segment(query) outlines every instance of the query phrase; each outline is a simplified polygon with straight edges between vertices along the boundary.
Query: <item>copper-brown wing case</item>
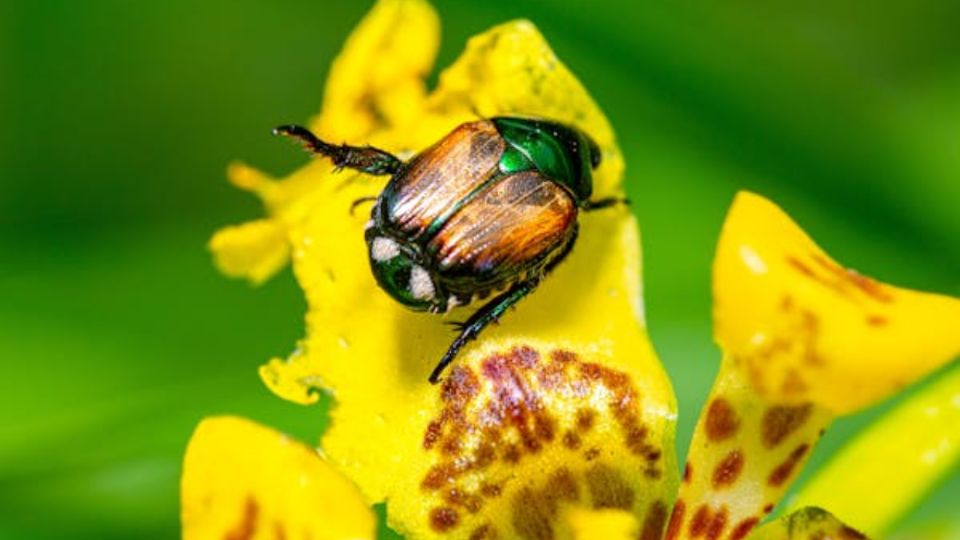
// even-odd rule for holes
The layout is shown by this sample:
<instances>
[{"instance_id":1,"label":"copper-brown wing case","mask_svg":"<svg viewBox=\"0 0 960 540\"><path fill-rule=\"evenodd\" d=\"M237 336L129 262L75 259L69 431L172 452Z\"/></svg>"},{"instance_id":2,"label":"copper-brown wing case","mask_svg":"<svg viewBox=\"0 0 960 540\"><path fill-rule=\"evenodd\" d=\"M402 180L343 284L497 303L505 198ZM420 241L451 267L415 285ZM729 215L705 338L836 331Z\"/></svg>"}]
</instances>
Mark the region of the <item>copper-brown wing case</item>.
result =
<instances>
[{"instance_id":1,"label":"copper-brown wing case","mask_svg":"<svg viewBox=\"0 0 960 540\"><path fill-rule=\"evenodd\" d=\"M472 192L497 173L499 160L504 150L504 142L492 122L486 120L463 124L437 143L417 156L400 172L392 180L383 191L383 219L404 238L412 240L419 239L432 224L441 224L445 217L456 211L462 201Z\"/></svg>"},{"instance_id":2,"label":"copper-brown wing case","mask_svg":"<svg viewBox=\"0 0 960 540\"><path fill-rule=\"evenodd\" d=\"M486 188L451 217L427 245L427 250L434 254L438 265L437 270L450 292L467 294L486 288L499 288L515 280L522 272L539 270L558 254L575 233L578 208L574 200L562 187L537 172L522 172L503 178Z\"/></svg>"}]
</instances>

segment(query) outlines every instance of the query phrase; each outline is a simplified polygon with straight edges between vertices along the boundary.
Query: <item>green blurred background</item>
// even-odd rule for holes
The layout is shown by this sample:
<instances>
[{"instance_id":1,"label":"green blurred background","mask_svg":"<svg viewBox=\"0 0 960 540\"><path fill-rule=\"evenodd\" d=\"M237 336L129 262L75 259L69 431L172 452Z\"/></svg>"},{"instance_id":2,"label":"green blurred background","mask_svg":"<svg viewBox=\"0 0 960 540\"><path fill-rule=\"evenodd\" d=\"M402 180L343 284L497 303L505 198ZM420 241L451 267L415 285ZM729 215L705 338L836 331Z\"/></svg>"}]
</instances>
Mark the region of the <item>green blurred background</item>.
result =
<instances>
[{"instance_id":1,"label":"green blurred background","mask_svg":"<svg viewBox=\"0 0 960 540\"><path fill-rule=\"evenodd\" d=\"M182 451L195 423L204 415L237 412L313 441L325 421L323 410L286 404L264 390L254 371L262 360L288 352L302 333L303 300L289 270L259 289L223 278L214 271L204 244L216 227L260 216L256 200L226 185L225 164L238 157L279 175L307 159L268 135L275 123L304 120L316 111L329 62L370 3L345 1L6 1L0 4L0 353L3 363L0 417L0 538L168 538L178 536L178 473ZM947 0L857 5L748 2L680 7L612 0L590 2L495 0L472 4L436 0L445 27L439 66L454 59L468 36L512 17L532 18L612 119L628 161L627 187L644 233L646 303L652 339L675 381L681 410L678 446L682 454L718 362L710 334L709 270L721 219L735 189L754 188L778 201L831 252L847 264L894 283L960 295L960 3ZM943 525L959 531L960 476L954 471L897 530L902 537L921 538ZM814 467L890 403L836 424L814 456Z\"/></svg>"}]
</instances>

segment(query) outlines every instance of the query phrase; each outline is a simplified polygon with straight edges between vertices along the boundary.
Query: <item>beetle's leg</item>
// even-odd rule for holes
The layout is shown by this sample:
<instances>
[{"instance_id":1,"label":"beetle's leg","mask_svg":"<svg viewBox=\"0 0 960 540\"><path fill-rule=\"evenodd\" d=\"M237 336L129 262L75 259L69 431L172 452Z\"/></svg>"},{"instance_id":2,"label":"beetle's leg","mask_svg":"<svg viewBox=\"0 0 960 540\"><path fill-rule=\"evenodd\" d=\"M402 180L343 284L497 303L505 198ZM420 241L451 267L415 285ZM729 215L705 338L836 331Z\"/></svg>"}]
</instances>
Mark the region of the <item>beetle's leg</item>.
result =
<instances>
[{"instance_id":1,"label":"beetle's leg","mask_svg":"<svg viewBox=\"0 0 960 540\"><path fill-rule=\"evenodd\" d=\"M610 197L606 198L600 199L585 202L581 208L585 211L592 211L606 208L620 204L629 205L630 203L629 199L618 197Z\"/></svg>"},{"instance_id":2,"label":"beetle's leg","mask_svg":"<svg viewBox=\"0 0 960 540\"><path fill-rule=\"evenodd\" d=\"M430 375L429 382L434 385L439 381L441 373L452 361L465 344L476 337L486 326L495 321L507 310L528 294L533 291L539 282L539 278L518 283L480 308L464 322L460 333L450 346Z\"/></svg>"},{"instance_id":3,"label":"beetle's leg","mask_svg":"<svg viewBox=\"0 0 960 540\"><path fill-rule=\"evenodd\" d=\"M388 152L369 146L361 147L331 144L318 139L314 134L304 127L296 125L282 125L273 130L274 134L295 138L301 142L307 150L315 154L329 157L338 169L348 168L372 175L392 175L401 167L402 161Z\"/></svg>"},{"instance_id":4,"label":"beetle's leg","mask_svg":"<svg viewBox=\"0 0 960 540\"><path fill-rule=\"evenodd\" d=\"M353 215L357 207L362 204L368 202L372 202L377 200L377 196L366 196L357 199L353 201L350 207L350 215Z\"/></svg>"}]
</instances>

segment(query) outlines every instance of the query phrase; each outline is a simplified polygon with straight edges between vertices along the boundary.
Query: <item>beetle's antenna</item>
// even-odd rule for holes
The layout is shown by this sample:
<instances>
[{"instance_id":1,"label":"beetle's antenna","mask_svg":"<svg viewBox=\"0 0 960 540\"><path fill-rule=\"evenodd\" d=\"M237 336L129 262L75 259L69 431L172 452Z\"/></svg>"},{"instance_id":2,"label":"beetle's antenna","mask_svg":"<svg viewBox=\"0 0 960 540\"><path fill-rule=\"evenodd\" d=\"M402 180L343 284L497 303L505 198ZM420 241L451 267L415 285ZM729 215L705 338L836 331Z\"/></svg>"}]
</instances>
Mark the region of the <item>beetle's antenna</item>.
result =
<instances>
[{"instance_id":1,"label":"beetle's antenna","mask_svg":"<svg viewBox=\"0 0 960 540\"><path fill-rule=\"evenodd\" d=\"M388 152L372 147L358 147L346 145L337 145L328 143L319 139L307 128L297 125L281 125L272 130L274 134L293 138L299 140L307 150L314 154L330 158L338 169L347 168L374 175L393 175L402 165L402 161Z\"/></svg>"}]
</instances>

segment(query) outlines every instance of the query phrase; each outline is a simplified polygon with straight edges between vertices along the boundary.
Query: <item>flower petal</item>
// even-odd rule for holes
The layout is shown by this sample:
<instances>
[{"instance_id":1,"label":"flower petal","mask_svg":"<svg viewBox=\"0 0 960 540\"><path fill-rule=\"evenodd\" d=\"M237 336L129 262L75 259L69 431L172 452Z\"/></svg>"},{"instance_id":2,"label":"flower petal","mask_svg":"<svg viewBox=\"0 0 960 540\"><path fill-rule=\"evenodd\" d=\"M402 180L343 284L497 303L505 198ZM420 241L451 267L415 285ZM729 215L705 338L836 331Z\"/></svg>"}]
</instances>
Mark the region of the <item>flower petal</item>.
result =
<instances>
[{"instance_id":1,"label":"flower petal","mask_svg":"<svg viewBox=\"0 0 960 540\"><path fill-rule=\"evenodd\" d=\"M244 419L233 417L213 417L200 422L186 450L181 487L181 514L184 539L263 539L308 537L324 540L339 540L373 538L375 534L374 515L353 485L327 465L314 450L279 433Z\"/></svg>"},{"instance_id":2,"label":"flower petal","mask_svg":"<svg viewBox=\"0 0 960 540\"><path fill-rule=\"evenodd\" d=\"M855 529L844 524L827 511L814 507L808 507L799 510L789 515L760 527L754 534L750 536L750 540L808 540L812 539L825 540L868 540L867 536Z\"/></svg>"},{"instance_id":3,"label":"flower petal","mask_svg":"<svg viewBox=\"0 0 960 540\"><path fill-rule=\"evenodd\" d=\"M596 539L613 540L634 540L639 537L643 540L659 540L662 528L655 531L653 536L639 536L637 518L632 514L623 510L611 509L592 510L580 507L573 507L563 513L563 520L566 527L558 532L558 538L573 540L592 540Z\"/></svg>"},{"instance_id":4,"label":"flower petal","mask_svg":"<svg viewBox=\"0 0 960 540\"><path fill-rule=\"evenodd\" d=\"M220 271L229 276L246 278L254 284L260 284L286 265L289 258L289 248L285 229L272 219L262 219L230 227L226 227L218 231L210 240L209 247L216 256L215 260Z\"/></svg>"},{"instance_id":5,"label":"flower petal","mask_svg":"<svg viewBox=\"0 0 960 540\"><path fill-rule=\"evenodd\" d=\"M953 471L960 457L960 368L956 368L889 412L850 443L837 455L807 484L794 501L794 507L814 504L826 507L856 523L865 530L879 537L906 512L939 480Z\"/></svg>"},{"instance_id":6,"label":"flower petal","mask_svg":"<svg viewBox=\"0 0 960 540\"><path fill-rule=\"evenodd\" d=\"M439 43L439 21L432 7L424 0L379 0L356 28L346 42L342 51L331 68L324 94L322 113L311 126L323 137L336 141L359 141L385 126L407 125L413 123L422 109L426 93L425 78L433 66Z\"/></svg>"},{"instance_id":7,"label":"flower petal","mask_svg":"<svg viewBox=\"0 0 960 540\"><path fill-rule=\"evenodd\" d=\"M696 537L742 539L764 518L771 512L796 477L832 416L826 409L809 404L793 406L771 404L756 393L746 381L742 373L729 359L725 359L698 423L688 455L678 499L672 512L667 536L669 540Z\"/></svg>"},{"instance_id":8,"label":"flower petal","mask_svg":"<svg viewBox=\"0 0 960 540\"><path fill-rule=\"evenodd\" d=\"M843 414L878 401L946 363L960 353L960 299L888 286L839 265L819 248L780 208L762 197L745 192L738 195L727 217L714 262L714 302L715 338L727 354L740 365L757 391L771 401L799 404L811 401Z\"/></svg>"}]
</instances>

